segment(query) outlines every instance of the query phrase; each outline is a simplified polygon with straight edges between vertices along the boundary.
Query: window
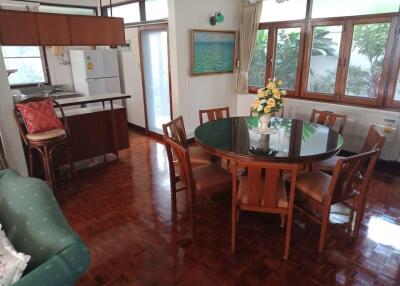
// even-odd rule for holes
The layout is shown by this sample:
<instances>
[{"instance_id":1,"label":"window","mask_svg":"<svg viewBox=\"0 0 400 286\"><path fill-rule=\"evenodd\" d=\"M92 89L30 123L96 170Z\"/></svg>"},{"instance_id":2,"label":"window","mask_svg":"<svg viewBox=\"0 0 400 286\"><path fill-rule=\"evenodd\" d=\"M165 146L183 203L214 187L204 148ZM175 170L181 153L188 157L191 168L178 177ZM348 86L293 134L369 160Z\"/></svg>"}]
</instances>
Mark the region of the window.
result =
<instances>
[{"instance_id":1,"label":"window","mask_svg":"<svg viewBox=\"0 0 400 286\"><path fill-rule=\"evenodd\" d=\"M296 81L297 75L297 67L298 63L299 51L301 28L283 28L277 30L277 35L275 57L274 77L278 79L283 80L284 83L283 88L290 90L295 90Z\"/></svg>"},{"instance_id":2,"label":"window","mask_svg":"<svg viewBox=\"0 0 400 286\"><path fill-rule=\"evenodd\" d=\"M267 53L268 41L268 28L263 30L259 30L257 34L256 44L249 73L249 86L256 87L260 87L265 86L266 74Z\"/></svg>"},{"instance_id":3,"label":"window","mask_svg":"<svg viewBox=\"0 0 400 286\"><path fill-rule=\"evenodd\" d=\"M380 84L385 52L387 44L390 26L390 23L372 23L370 24L361 24L355 25L354 24L350 58L347 75L345 94L351 96L373 98L377 98Z\"/></svg>"},{"instance_id":4,"label":"window","mask_svg":"<svg viewBox=\"0 0 400 286\"><path fill-rule=\"evenodd\" d=\"M96 16L97 14L97 9L93 7L87 7L89 8L81 7L75 7L48 5L42 5L42 3L39 7L39 12L50 13L57 13L64 14L79 15Z\"/></svg>"},{"instance_id":5,"label":"window","mask_svg":"<svg viewBox=\"0 0 400 286\"><path fill-rule=\"evenodd\" d=\"M313 0L312 14L312 18L318 18L335 17L344 16L365 15L386 13L397 12L399 11L399 4L400 4L398 0L335 0L334 2L331 0Z\"/></svg>"},{"instance_id":6,"label":"window","mask_svg":"<svg viewBox=\"0 0 400 286\"><path fill-rule=\"evenodd\" d=\"M275 0L264 0L262 12L261 17L261 22L275 22L279 21L279 22L283 21L296 20L304 19L306 15L306 10L307 0L293 0L279 3Z\"/></svg>"},{"instance_id":7,"label":"window","mask_svg":"<svg viewBox=\"0 0 400 286\"><path fill-rule=\"evenodd\" d=\"M330 0L268 1L263 2L263 10L252 61L249 71L249 90L253 92L265 85L265 79L275 77L282 80L289 96L309 98L341 103L347 103L359 105L400 107L400 32L400 0L338 0L333 2Z\"/></svg>"},{"instance_id":8,"label":"window","mask_svg":"<svg viewBox=\"0 0 400 286\"><path fill-rule=\"evenodd\" d=\"M150 21L164 19L168 18L168 1L166 0L146 0L145 2L146 16L146 21Z\"/></svg>"},{"instance_id":9,"label":"window","mask_svg":"<svg viewBox=\"0 0 400 286\"><path fill-rule=\"evenodd\" d=\"M107 8L107 15L111 17L111 11L113 17L119 17L124 19L125 24L129 23L133 23L140 22L141 20L139 2L133 2L135 3L131 3L112 7L112 12L110 7Z\"/></svg>"},{"instance_id":10,"label":"window","mask_svg":"<svg viewBox=\"0 0 400 286\"><path fill-rule=\"evenodd\" d=\"M124 18L124 24L138 23L148 21L153 21L167 19L168 17L168 0L131 0L122 4L114 4L112 7L112 16ZM104 15L111 16L111 6L107 6L102 9Z\"/></svg>"},{"instance_id":11,"label":"window","mask_svg":"<svg viewBox=\"0 0 400 286\"><path fill-rule=\"evenodd\" d=\"M45 69L42 58L42 51L40 47L34 46L3 46L2 49L3 55L5 62L6 69L10 70L15 68L17 71L9 76L9 81L10 85L26 85L42 83L47 82L45 71Z\"/></svg>"}]
</instances>

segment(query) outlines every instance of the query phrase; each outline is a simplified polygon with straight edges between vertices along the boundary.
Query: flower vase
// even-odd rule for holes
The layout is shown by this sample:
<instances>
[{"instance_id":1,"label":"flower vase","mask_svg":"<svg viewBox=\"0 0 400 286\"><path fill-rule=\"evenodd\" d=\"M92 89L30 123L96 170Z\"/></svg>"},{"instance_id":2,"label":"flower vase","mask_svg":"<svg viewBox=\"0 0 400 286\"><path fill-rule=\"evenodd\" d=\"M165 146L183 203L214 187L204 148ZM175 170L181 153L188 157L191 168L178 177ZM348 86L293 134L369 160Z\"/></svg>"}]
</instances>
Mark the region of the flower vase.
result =
<instances>
[{"instance_id":1,"label":"flower vase","mask_svg":"<svg viewBox=\"0 0 400 286\"><path fill-rule=\"evenodd\" d=\"M267 114L263 114L260 118L261 126L260 131L265 132L267 132L269 130L269 126L268 126L271 116L269 113Z\"/></svg>"}]
</instances>

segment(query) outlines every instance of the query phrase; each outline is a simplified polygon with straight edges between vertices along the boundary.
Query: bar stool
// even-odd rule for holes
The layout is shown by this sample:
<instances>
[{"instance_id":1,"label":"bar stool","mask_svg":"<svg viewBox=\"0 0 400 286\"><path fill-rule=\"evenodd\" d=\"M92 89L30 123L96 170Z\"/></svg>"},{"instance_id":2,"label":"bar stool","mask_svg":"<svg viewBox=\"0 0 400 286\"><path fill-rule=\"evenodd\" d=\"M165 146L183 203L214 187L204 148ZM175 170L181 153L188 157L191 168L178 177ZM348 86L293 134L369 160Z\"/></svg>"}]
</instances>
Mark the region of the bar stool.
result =
<instances>
[{"instance_id":1,"label":"bar stool","mask_svg":"<svg viewBox=\"0 0 400 286\"><path fill-rule=\"evenodd\" d=\"M36 150L39 154L42 160L45 175L45 179L50 187L54 192L57 188L53 161L54 151L58 146L62 146L66 156L69 165L70 173L74 182L75 188L77 187L76 176L76 172L73 161L71 150L70 137L70 133L67 121L63 110L61 106L57 101L50 99L54 104L54 106L60 110L63 128L60 128L29 134L21 113L16 106L14 109L14 116L22 139L27 148L29 160L29 175L34 177L34 170L33 151ZM32 102L40 102L49 99L41 97L35 97L21 101L20 104L26 104Z\"/></svg>"}]
</instances>

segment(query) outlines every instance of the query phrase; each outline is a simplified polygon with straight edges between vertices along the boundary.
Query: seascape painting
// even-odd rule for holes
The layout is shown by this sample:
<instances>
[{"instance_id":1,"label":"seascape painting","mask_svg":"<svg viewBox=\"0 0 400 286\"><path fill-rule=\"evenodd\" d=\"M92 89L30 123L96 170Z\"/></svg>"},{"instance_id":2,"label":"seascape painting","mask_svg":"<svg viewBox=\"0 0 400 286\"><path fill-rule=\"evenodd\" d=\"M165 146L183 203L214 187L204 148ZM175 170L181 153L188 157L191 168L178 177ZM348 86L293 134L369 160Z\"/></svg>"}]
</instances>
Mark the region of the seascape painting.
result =
<instances>
[{"instance_id":1,"label":"seascape painting","mask_svg":"<svg viewBox=\"0 0 400 286\"><path fill-rule=\"evenodd\" d=\"M236 33L233 31L213 31L193 30L192 64L191 75L199 75L219 73L232 73L234 69L235 43Z\"/></svg>"}]
</instances>

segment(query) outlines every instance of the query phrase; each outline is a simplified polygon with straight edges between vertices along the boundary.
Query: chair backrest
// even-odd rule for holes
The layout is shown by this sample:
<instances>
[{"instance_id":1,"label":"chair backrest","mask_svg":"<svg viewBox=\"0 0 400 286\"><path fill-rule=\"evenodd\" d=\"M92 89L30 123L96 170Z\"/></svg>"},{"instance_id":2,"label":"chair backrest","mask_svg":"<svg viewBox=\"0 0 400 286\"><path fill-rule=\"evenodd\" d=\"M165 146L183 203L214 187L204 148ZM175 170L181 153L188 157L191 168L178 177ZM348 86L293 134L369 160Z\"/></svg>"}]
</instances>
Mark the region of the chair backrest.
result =
<instances>
[{"instance_id":1,"label":"chair backrest","mask_svg":"<svg viewBox=\"0 0 400 286\"><path fill-rule=\"evenodd\" d=\"M360 193L366 191L370 177L377 161L380 150L376 149L371 151L344 158L339 159L334 170L328 194L333 203L340 202L346 200L355 190Z\"/></svg>"},{"instance_id":2,"label":"chair backrest","mask_svg":"<svg viewBox=\"0 0 400 286\"><path fill-rule=\"evenodd\" d=\"M18 103L21 104L26 104L30 102L39 102L45 100L51 99L53 101L54 107L59 109L61 114L61 119L63 126L66 131L68 136L70 136L70 133L67 119L66 118L65 114L61 105L55 100L51 98L47 97L42 97L38 96L40 97L34 97L23 100ZM26 145L30 144L26 136L27 134L27 129L25 124L19 111L15 106L14 109L14 118L17 124L17 126L19 130L20 135L25 145Z\"/></svg>"},{"instance_id":3,"label":"chair backrest","mask_svg":"<svg viewBox=\"0 0 400 286\"><path fill-rule=\"evenodd\" d=\"M203 124L204 122L211 121L224 118L228 118L229 116L229 107L225 107L223 108L219 108L203 110L199 110L199 118L200 124ZM204 121L203 116L205 113L207 116L207 121Z\"/></svg>"},{"instance_id":4,"label":"chair backrest","mask_svg":"<svg viewBox=\"0 0 400 286\"><path fill-rule=\"evenodd\" d=\"M329 111L321 111L314 109L313 109L310 121L316 123L324 125L340 133L341 134L345 125L347 119L346 115L337 114Z\"/></svg>"},{"instance_id":5,"label":"chair backrest","mask_svg":"<svg viewBox=\"0 0 400 286\"><path fill-rule=\"evenodd\" d=\"M361 150L361 153L363 153L374 150L378 149L382 150L385 140L385 136L377 129L375 125L371 125L368 132L366 139L364 141L363 146Z\"/></svg>"},{"instance_id":6,"label":"chair backrest","mask_svg":"<svg viewBox=\"0 0 400 286\"><path fill-rule=\"evenodd\" d=\"M168 138L174 141L185 148L187 148L188 144L185 129L183 118L184 117L180 116L167 123L162 125L163 129L163 135Z\"/></svg>"},{"instance_id":7,"label":"chair backrest","mask_svg":"<svg viewBox=\"0 0 400 286\"><path fill-rule=\"evenodd\" d=\"M245 187L247 191L246 203L241 202L242 206L244 203L246 206L258 208L265 208L266 211L279 208L278 205L279 196L280 196L279 189L286 186L281 177L282 171L290 172L291 176L291 184L288 202L288 208L291 208L293 205L296 183L299 166L296 164L262 162L261 162L241 161L233 162L232 173L235 177L239 168L247 170L246 175L241 177L238 184L238 180L233 180L233 192L234 196L233 199L238 199L238 195L239 184L244 183L248 185L242 187Z\"/></svg>"},{"instance_id":8,"label":"chair backrest","mask_svg":"<svg viewBox=\"0 0 400 286\"><path fill-rule=\"evenodd\" d=\"M194 181L188 148L182 146L173 140L169 138L164 136L164 142L166 146L170 150L171 158L175 157L177 159L180 170L180 181L187 185L189 190L193 190L195 186ZM172 162L172 167L174 170L174 166Z\"/></svg>"}]
</instances>

